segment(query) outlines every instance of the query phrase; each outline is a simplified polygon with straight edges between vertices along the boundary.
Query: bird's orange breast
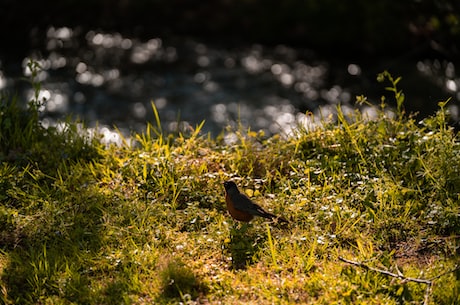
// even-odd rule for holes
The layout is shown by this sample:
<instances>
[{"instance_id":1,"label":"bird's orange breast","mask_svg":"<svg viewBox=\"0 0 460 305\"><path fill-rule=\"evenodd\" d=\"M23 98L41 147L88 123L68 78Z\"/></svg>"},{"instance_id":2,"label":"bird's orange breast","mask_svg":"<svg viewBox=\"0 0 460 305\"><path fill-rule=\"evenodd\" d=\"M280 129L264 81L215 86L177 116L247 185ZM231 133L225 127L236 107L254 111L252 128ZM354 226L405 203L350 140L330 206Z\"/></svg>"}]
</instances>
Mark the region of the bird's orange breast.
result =
<instances>
[{"instance_id":1,"label":"bird's orange breast","mask_svg":"<svg viewBox=\"0 0 460 305\"><path fill-rule=\"evenodd\" d=\"M242 221L244 222L248 222L254 218L254 216L246 212L238 210L235 208L233 203L229 195L227 193L226 195L226 201L227 209L231 216L236 220Z\"/></svg>"}]
</instances>

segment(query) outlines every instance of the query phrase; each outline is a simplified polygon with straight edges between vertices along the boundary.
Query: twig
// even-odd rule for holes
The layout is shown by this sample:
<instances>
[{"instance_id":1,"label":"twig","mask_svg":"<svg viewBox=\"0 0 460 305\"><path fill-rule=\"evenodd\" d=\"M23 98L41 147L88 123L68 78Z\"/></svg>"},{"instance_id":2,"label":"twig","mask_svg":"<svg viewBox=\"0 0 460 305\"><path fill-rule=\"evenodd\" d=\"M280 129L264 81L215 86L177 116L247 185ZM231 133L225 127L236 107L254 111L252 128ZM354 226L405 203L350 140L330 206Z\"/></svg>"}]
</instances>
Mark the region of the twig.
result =
<instances>
[{"instance_id":1,"label":"twig","mask_svg":"<svg viewBox=\"0 0 460 305\"><path fill-rule=\"evenodd\" d=\"M398 265L395 265L395 268L398 273L398 275L403 276L402 272L400 271Z\"/></svg>"},{"instance_id":2,"label":"twig","mask_svg":"<svg viewBox=\"0 0 460 305\"><path fill-rule=\"evenodd\" d=\"M376 268L372 267L360 262L349 260L339 256L338 258L339 260L349 264L364 268L365 269L380 273L389 276L400 279L404 281L408 281L418 283L426 284L427 286L425 293L423 305L428 305L432 287L433 281L431 280L423 279L408 277L404 276L397 267L398 274L393 273L386 270ZM434 279L448 273L448 272L433 278ZM457 266L456 268L450 271L450 272L454 271L460 267Z\"/></svg>"},{"instance_id":3,"label":"twig","mask_svg":"<svg viewBox=\"0 0 460 305\"><path fill-rule=\"evenodd\" d=\"M456 265L455 267L450 270L449 270L445 272L435 276L430 279L430 281L432 281L441 277L447 274L454 272L459 269L460 269L460 265Z\"/></svg>"},{"instance_id":4,"label":"twig","mask_svg":"<svg viewBox=\"0 0 460 305\"><path fill-rule=\"evenodd\" d=\"M404 276L401 272L397 266L396 267L398 274L393 273L386 270L375 268L363 263L347 259L343 257L339 256L338 258L339 260L349 264L364 268L365 269L380 273L389 276L400 279L404 281L408 281L418 283L426 284L427 286L425 293L423 305L428 305L432 287L434 280L438 279L443 276L450 273L454 272L460 269L460 265L455 265L455 267L447 271L437 275L429 279L423 279L408 277Z\"/></svg>"},{"instance_id":5,"label":"twig","mask_svg":"<svg viewBox=\"0 0 460 305\"><path fill-rule=\"evenodd\" d=\"M357 266L373 271L389 276L401 279L401 280L408 281L430 285L433 284L431 280L408 277L407 277L400 273L401 274L396 274L388 271L372 267L369 266L360 262L358 262L346 259L340 256L339 255L339 260Z\"/></svg>"},{"instance_id":6,"label":"twig","mask_svg":"<svg viewBox=\"0 0 460 305\"><path fill-rule=\"evenodd\" d=\"M425 296L423 305L428 305L430 296L431 295L432 283L432 281L427 287L425 292Z\"/></svg>"}]
</instances>

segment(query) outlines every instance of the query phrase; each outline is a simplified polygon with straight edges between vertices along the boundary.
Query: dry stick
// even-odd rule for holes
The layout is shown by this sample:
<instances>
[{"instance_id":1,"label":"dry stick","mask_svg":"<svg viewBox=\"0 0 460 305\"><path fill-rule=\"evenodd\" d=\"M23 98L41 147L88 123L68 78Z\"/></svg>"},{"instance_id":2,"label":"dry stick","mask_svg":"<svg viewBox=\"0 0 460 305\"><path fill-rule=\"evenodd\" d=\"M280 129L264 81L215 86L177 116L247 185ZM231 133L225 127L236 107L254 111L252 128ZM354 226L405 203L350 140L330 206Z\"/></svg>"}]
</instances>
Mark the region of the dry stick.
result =
<instances>
[{"instance_id":1,"label":"dry stick","mask_svg":"<svg viewBox=\"0 0 460 305\"><path fill-rule=\"evenodd\" d=\"M440 277L460 269L460 265L455 265L455 267L448 271L440 274L431 278L430 280L417 278L407 277L402 274L396 266L397 274L388 271L372 267L369 266L363 263L350 260L344 258L339 255L338 259L344 262L369 270L400 279L405 281L409 281L419 283L426 284L427 286L426 293L425 291L424 305L428 305L429 299L431 292L432 285L434 280L440 278Z\"/></svg>"},{"instance_id":2,"label":"dry stick","mask_svg":"<svg viewBox=\"0 0 460 305\"><path fill-rule=\"evenodd\" d=\"M357 266L386 275L408 281L430 285L433 284L431 280L415 278L407 277L402 274L397 274L384 270L372 267L369 266L363 263L350 260L344 258L340 256L339 255L339 260Z\"/></svg>"},{"instance_id":3,"label":"dry stick","mask_svg":"<svg viewBox=\"0 0 460 305\"><path fill-rule=\"evenodd\" d=\"M339 260L357 266L376 272L389 276L397 278L405 281L409 281L413 282L426 284L427 286L426 293L425 291L424 305L428 305L429 299L431 292L431 288L433 283L432 280L430 280L408 277L405 276L401 273L397 274L384 270L372 267L369 266L360 262L358 262L346 259L340 256L339 255ZM457 268L453 270L455 270L459 267L455 267Z\"/></svg>"},{"instance_id":4,"label":"dry stick","mask_svg":"<svg viewBox=\"0 0 460 305\"><path fill-rule=\"evenodd\" d=\"M439 278L442 276L460 269L460 265L455 265L455 267L447 271L437 275L428 280L404 276L396 265L396 269L398 272L398 274L394 273L384 270L376 268L371 267L365 264L347 259L343 257L339 256L339 260L349 264L364 268L365 269L381 273L390 276L403 280L418 283L425 284L427 285L425 293L425 298L423 302L424 305L428 305L428 302L430 298L431 290L434 280Z\"/></svg>"}]
</instances>

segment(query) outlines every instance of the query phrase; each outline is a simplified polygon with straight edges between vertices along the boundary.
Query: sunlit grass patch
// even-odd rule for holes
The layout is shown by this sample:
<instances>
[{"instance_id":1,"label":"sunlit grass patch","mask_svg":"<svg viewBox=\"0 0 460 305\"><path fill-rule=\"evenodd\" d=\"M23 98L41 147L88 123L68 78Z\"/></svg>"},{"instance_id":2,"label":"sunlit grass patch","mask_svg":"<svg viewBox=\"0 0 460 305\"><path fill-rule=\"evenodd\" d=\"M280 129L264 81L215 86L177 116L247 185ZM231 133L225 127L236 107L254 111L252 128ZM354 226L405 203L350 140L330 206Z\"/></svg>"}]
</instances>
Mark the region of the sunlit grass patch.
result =
<instances>
[{"instance_id":1,"label":"sunlit grass patch","mask_svg":"<svg viewBox=\"0 0 460 305\"><path fill-rule=\"evenodd\" d=\"M337 107L336 122L329 119L316 128L299 127L290 137L266 137L261 133L243 129L227 130L234 136L231 146L221 136L214 140L200 133L203 124L172 134L164 134L157 111L152 107L156 121L143 133L134 135L121 146L107 146L81 132L77 124L68 121L66 130L43 129L34 116L24 123L36 128L34 134L11 130L1 136L23 136L0 155L0 296L4 304L52 303L57 304L150 304L204 303L239 304L386 304L423 303L428 295L428 304L450 304L459 302L458 257L459 252L460 146L456 133L448 126L446 104L441 102L438 113L418 123L404 113L398 81L383 74L399 104L395 112L389 116L385 104L376 109L371 119L358 110L350 112ZM225 211L223 182L230 179L236 182L242 191L266 209L289 220L284 226L257 218L248 224L235 223ZM412 278L432 280L433 284L428 294L424 284L393 277L376 270ZM13 106L3 113L14 118L20 115L20 109ZM340 258L356 262L350 265Z\"/></svg>"}]
</instances>

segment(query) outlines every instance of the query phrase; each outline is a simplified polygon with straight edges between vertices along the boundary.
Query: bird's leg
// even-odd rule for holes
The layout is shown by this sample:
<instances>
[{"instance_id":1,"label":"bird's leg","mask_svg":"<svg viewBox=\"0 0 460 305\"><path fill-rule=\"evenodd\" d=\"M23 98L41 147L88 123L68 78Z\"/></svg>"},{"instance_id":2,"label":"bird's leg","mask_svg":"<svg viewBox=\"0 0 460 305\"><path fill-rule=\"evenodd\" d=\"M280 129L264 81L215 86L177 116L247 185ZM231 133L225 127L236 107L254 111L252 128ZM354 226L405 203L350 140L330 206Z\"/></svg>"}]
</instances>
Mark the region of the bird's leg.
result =
<instances>
[{"instance_id":1,"label":"bird's leg","mask_svg":"<svg viewBox=\"0 0 460 305\"><path fill-rule=\"evenodd\" d=\"M241 234L245 233L248 229L250 225L249 223L245 222L238 222L234 221L233 226L233 230Z\"/></svg>"},{"instance_id":2,"label":"bird's leg","mask_svg":"<svg viewBox=\"0 0 460 305\"><path fill-rule=\"evenodd\" d=\"M244 233L248 230L249 226L249 223L246 223L246 222L242 224L241 229L242 233Z\"/></svg>"}]
</instances>

